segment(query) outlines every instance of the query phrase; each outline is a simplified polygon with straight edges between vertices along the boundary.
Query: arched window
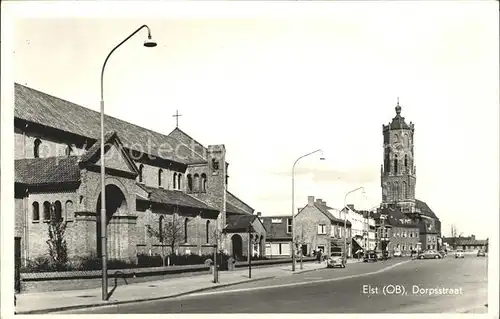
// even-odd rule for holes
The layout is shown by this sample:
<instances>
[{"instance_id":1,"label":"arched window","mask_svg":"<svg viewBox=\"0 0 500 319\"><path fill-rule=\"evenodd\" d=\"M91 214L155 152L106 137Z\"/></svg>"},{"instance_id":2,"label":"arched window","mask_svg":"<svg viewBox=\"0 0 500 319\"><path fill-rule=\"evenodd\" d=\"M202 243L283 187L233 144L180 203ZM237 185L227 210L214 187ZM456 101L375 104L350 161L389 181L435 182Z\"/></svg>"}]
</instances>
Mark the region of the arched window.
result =
<instances>
[{"instance_id":1,"label":"arched window","mask_svg":"<svg viewBox=\"0 0 500 319\"><path fill-rule=\"evenodd\" d=\"M398 162L397 155L395 155L394 164L394 174L397 174L398 172Z\"/></svg>"},{"instance_id":2,"label":"arched window","mask_svg":"<svg viewBox=\"0 0 500 319\"><path fill-rule=\"evenodd\" d=\"M38 202L33 202L32 207L32 220L35 221L39 221L40 216L39 215L39 206Z\"/></svg>"},{"instance_id":3,"label":"arched window","mask_svg":"<svg viewBox=\"0 0 500 319\"><path fill-rule=\"evenodd\" d=\"M404 160L405 171L407 172L408 170L408 156L406 153Z\"/></svg>"},{"instance_id":4,"label":"arched window","mask_svg":"<svg viewBox=\"0 0 500 319\"><path fill-rule=\"evenodd\" d=\"M173 176L173 189L176 189L177 181L177 173L174 173Z\"/></svg>"},{"instance_id":5,"label":"arched window","mask_svg":"<svg viewBox=\"0 0 500 319\"><path fill-rule=\"evenodd\" d=\"M41 143L42 143L40 139L36 139L34 142L34 158L39 158L40 154L39 155L40 147Z\"/></svg>"},{"instance_id":6,"label":"arched window","mask_svg":"<svg viewBox=\"0 0 500 319\"><path fill-rule=\"evenodd\" d=\"M199 176L200 175L196 174L195 173L193 181L194 187L194 191L197 192L199 191Z\"/></svg>"},{"instance_id":7,"label":"arched window","mask_svg":"<svg viewBox=\"0 0 500 319\"><path fill-rule=\"evenodd\" d=\"M158 186L161 187L162 185L162 180L163 170L161 169L159 169L158 174Z\"/></svg>"},{"instance_id":8,"label":"arched window","mask_svg":"<svg viewBox=\"0 0 500 319\"><path fill-rule=\"evenodd\" d=\"M58 222L62 220L62 206L60 201L56 201L54 204L54 217L53 215L54 221Z\"/></svg>"},{"instance_id":9,"label":"arched window","mask_svg":"<svg viewBox=\"0 0 500 319\"><path fill-rule=\"evenodd\" d=\"M65 150L65 154L66 156L70 156L72 152L72 149L70 145L67 145L66 149Z\"/></svg>"},{"instance_id":10,"label":"arched window","mask_svg":"<svg viewBox=\"0 0 500 319\"><path fill-rule=\"evenodd\" d=\"M193 183L191 174L188 174L187 176L187 180L188 186L187 184L188 188L188 191L191 191L189 192L193 191Z\"/></svg>"},{"instance_id":11,"label":"arched window","mask_svg":"<svg viewBox=\"0 0 500 319\"><path fill-rule=\"evenodd\" d=\"M207 177L205 173L202 173L201 176L201 190L202 192L206 192L206 189Z\"/></svg>"},{"instance_id":12,"label":"arched window","mask_svg":"<svg viewBox=\"0 0 500 319\"><path fill-rule=\"evenodd\" d=\"M74 213L73 208L73 204L71 200L67 200L65 204L65 216L66 220L70 219L72 218Z\"/></svg>"},{"instance_id":13,"label":"arched window","mask_svg":"<svg viewBox=\"0 0 500 319\"><path fill-rule=\"evenodd\" d=\"M184 242L187 243L188 241L188 218L185 218L184 227Z\"/></svg>"},{"instance_id":14,"label":"arched window","mask_svg":"<svg viewBox=\"0 0 500 319\"><path fill-rule=\"evenodd\" d=\"M163 237L163 225L164 217L162 214L159 219L159 239L160 243L163 243L164 238Z\"/></svg>"},{"instance_id":15,"label":"arched window","mask_svg":"<svg viewBox=\"0 0 500 319\"><path fill-rule=\"evenodd\" d=\"M179 191L181 188L181 181L182 175L180 172L178 175L178 186L177 184Z\"/></svg>"},{"instance_id":16,"label":"arched window","mask_svg":"<svg viewBox=\"0 0 500 319\"><path fill-rule=\"evenodd\" d=\"M45 201L43 205L43 215L44 221L49 221L50 219L50 214L51 204L47 201Z\"/></svg>"},{"instance_id":17,"label":"arched window","mask_svg":"<svg viewBox=\"0 0 500 319\"><path fill-rule=\"evenodd\" d=\"M408 198L407 189L407 183L405 182L403 182L402 187L402 196L405 200L406 199Z\"/></svg>"},{"instance_id":18,"label":"arched window","mask_svg":"<svg viewBox=\"0 0 500 319\"><path fill-rule=\"evenodd\" d=\"M211 221L207 220L206 225L206 243L209 243L209 238L210 236L209 237L210 231L209 232L210 227L210 222Z\"/></svg>"},{"instance_id":19,"label":"arched window","mask_svg":"<svg viewBox=\"0 0 500 319\"><path fill-rule=\"evenodd\" d=\"M144 166L142 163L139 167L139 182L142 183L143 181L143 172Z\"/></svg>"},{"instance_id":20,"label":"arched window","mask_svg":"<svg viewBox=\"0 0 500 319\"><path fill-rule=\"evenodd\" d=\"M396 201L399 200L400 193L399 192L399 185L396 181L394 184L395 192L394 198Z\"/></svg>"}]
</instances>

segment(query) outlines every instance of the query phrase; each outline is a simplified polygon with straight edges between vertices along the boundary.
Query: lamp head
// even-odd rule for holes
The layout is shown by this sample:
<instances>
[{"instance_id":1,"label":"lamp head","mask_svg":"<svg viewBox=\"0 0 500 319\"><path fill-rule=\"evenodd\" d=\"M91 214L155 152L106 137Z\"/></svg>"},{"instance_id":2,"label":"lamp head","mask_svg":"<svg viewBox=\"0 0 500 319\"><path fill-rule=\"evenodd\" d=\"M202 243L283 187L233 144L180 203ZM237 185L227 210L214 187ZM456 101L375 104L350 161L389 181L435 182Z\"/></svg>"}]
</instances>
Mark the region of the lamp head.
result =
<instances>
[{"instance_id":1,"label":"lamp head","mask_svg":"<svg viewBox=\"0 0 500 319\"><path fill-rule=\"evenodd\" d=\"M325 158L322 150L320 151L321 153L320 160L325 160Z\"/></svg>"},{"instance_id":2,"label":"lamp head","mask_svg":"<svg viewBox=\"0 0 500 319\"><path fill-rule=\"evenodd\" d=\"M152 40L150 35L148 35L148 39L146 41L145 39L144 46L147 47L156 47L157 45L157 43L153 40Z\"/></svg>"}]
</instances>

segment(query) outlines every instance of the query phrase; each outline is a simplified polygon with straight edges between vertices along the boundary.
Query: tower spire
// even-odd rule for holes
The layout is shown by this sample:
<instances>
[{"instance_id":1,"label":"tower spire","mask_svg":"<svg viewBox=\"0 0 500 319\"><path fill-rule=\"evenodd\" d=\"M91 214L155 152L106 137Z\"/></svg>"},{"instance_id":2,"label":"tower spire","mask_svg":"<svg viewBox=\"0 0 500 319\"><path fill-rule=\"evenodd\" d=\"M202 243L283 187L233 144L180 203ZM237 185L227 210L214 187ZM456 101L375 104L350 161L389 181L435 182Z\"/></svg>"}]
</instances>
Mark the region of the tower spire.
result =
<instances>
[{"instance_id":1,"label":"tower spire","mask_svg":"<svg viewBox=\"0 0 500 319\"><path fill-rule=\"evenodd\" d=\"M400 115L401 111L401 106L399 104L399 97L397 97L397 106L395 107L396 113L398 116Z\"/></svg>"}]
</instances>

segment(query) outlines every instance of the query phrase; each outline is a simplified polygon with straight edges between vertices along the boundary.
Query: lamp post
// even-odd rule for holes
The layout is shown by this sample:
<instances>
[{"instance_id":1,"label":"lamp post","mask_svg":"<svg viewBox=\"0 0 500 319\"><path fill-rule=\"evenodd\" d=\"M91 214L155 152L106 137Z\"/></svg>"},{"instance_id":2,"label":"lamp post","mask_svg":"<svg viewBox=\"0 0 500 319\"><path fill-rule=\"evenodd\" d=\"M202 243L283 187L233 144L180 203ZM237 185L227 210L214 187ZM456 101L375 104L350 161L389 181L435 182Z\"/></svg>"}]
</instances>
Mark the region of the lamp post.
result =
<instances>
[{"instance_id":1,"label":"lamp post","mask_svg":"<svg viewBox=\"0 0 500 319\"><path fill-rule=\"evenodd\" d=\"M101 208L100 216L101 230L101 240L102 274L102 300L108 300L107 277L107 254L106 225L105 177L105 161L104 157L105 153L104 128L104 99L103 80L105 67L109 58L115 50L137 33L142 29L146 28L148 32L148 38L144 43L144 47L154 47L158 44L152 40L150 30L147 25L143 25L135 31L112 49L107 56L102 67L101 74L101 92L100 111L101 115L100 119L101 141Z\"/></svg>"},{"instance_id":2,"label":"lamp post","mask_svg":"<svg viewBox=\"0 0 500 319\"><path fill-rule=\"evenodd\" d=\"M367 227L366 228L366 238L365 247L365 251L367 251L369 247L369 232L370 228L369 221L372 209L379 207L379 205L378 205L371 207L367 212L366 223Z\"/></svg>"},{"instance_id":3,"label":"lamp post","mask_svg":"<svg viewBox=\"0 0 500 319\"><path fill-rule=\"evenodd\" d=\"M299 160L310 155L314 154L318 152L323 152L321 151L323 150L319 149L304 155L296 159L293 165L292 170L292 271L295 271L295 237L294 239L295 233L295 225L294 218L295 220L294 195L294 174L295 166ZM320 156L320 160L324 160L324 156Z\"/></svg>"},{"instance_id":4,"label":"lamp post","mask_svg":"<svg viewBox=\"0 0 500 319\"><path fill-rule=\"evenodd\" d=\"M347 260L347 229L346 225L347 221L347 212L349 209L346 204L347 196L352 193L361 189L364 191L364 187L360 187L350 191L345 195L344 200L344 208L345 212L344 219L344 261L345 264Z\"/></svg>"}]
</instances>

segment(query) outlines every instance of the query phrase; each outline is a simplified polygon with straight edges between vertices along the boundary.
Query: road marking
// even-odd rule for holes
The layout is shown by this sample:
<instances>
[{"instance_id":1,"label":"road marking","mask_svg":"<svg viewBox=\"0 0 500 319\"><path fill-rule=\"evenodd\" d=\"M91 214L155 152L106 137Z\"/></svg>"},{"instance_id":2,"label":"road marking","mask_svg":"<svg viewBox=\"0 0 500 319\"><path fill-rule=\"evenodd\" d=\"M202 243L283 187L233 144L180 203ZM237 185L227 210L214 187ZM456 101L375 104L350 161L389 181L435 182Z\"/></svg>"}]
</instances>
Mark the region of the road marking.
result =
<instances>
[{"instance_id":1,"label":"road marking","mask_svg":"<svg viewBox=\"0 0 500 319\"><path fill-rule=\"evenodd\" d=\"M412 260L407 260L384 268L374 272L359 274L351 275L335 278L326 279L295 283L284 284L268 286L256 287L236 289L221 291L198 293L186 295L178 298L187 298L205 296L212 295L225 294L239 292L245 292L259 290L271 289L275 288L292 287L298 286L309 285L319 283L331 282L348 279L361 277L373 275L378 274L403 264L411 261Z\"/></svg>"}]
</instances>

